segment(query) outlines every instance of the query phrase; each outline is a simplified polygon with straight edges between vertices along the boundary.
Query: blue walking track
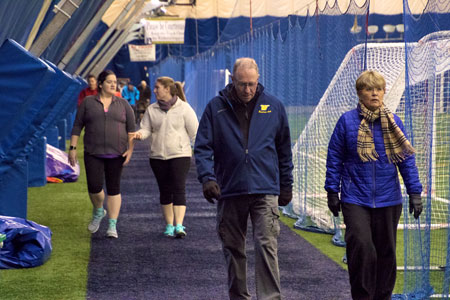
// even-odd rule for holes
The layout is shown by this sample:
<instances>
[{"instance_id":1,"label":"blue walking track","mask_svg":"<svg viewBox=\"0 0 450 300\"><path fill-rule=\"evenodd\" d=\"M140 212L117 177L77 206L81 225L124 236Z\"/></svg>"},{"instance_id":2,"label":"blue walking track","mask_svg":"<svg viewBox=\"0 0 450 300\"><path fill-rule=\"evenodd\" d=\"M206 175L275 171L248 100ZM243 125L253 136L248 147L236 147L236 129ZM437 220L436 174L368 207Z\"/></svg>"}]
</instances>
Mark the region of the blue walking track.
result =
<instances>
[{"instance_id":1,"label":"blue walking track","mask_svg":"<svg viewBox=\"0 0 450 300\"><path fill-rule=\"evenodd\" d=\"M187 232L186 239L171 239L163 236L164 223L159 203L159 194L157 184L149 165L146 142L138 142L131 163L124 168L122 179L122 207L117 226L119 239L109 239L105 237L107 223L104 219L99 231L92 235L90 259L88 270L87 299L104 300L116 299L137 300L149 299L154 300L215 300L228 299L225 262L215 228L215 205L209 204L202 196L201 185L197 182L195 167L192 163L187 182L187 211L184 224ZM279 241L279 261L283 299L303 300L344 300L351 299L347 272L282 223ZM247 245L249 291L255 300L254 269L254 248L250 233Z\"/></svg>"}]
</instances>

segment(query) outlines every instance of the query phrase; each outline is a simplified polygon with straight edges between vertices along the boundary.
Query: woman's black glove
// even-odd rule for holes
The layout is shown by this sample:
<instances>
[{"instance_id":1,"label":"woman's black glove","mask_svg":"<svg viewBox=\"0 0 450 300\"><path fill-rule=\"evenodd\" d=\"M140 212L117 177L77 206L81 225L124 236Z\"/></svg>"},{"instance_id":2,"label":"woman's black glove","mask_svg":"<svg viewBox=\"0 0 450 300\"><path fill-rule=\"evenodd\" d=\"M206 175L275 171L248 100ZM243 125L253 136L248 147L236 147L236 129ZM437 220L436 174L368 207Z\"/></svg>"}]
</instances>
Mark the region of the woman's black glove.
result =
<instances>
[{"instance_id":1,"label":"woman's black glove","mask_svg":"<svg viewBox=\"0 0 450 300\"><path fill-rule=\"evenodd\" d=\"M209 202L214 204L214 202L213 198L216 198L214 199L219 200L221 193L219 185L214 181L211 180L204 183L203 184L203 194L206 200Z\"/></svg>"},{"instance_id":2,"label":"woman's black glove","mask_svg":"<svg viewBox=\"0 0 450 300\"><path fill-rule=\"evenodd\" d=\"M328 203L328 207L335 217L336 217L339 215L340 207L340 201L338 193L327 192Z\"/></svg>"},{"instance_id":3,"label":"woman's black glove","mask_svg":"<svg viewBox=\"0 0 450 300\"><path fill-rule=\"evenodd\" d=\"M281 187L280 190L280 194L278 198L278 205L281 206L285 206L289 204L291 202L292 198L292 187Z\"/></svg>"},{"instance_id":4,"label":"woman's black glove","mask_svg":"<svg viewBox=\"0 0 450 300\"><path fill-rule=\"evenodd\" d=\"M409 194L409 213L413 213L414 211L414 218L417 219L421 213L423 208L420 194Z\"/></svg>"}]
</instances>

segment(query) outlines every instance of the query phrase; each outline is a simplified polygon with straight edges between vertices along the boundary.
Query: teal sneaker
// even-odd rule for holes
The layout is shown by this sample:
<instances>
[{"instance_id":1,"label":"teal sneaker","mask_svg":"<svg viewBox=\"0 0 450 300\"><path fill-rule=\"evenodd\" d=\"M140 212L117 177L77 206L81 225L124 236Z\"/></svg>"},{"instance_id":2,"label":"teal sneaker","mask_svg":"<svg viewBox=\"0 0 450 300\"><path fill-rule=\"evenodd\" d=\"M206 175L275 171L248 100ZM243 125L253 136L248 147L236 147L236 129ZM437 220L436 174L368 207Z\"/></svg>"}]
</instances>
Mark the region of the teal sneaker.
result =
<instances>
[{"instance_id":1,"label":"teal sneaker","mask_svg":"<svg viewBox=\"0 0 450 300\"><path fill-rule=\"evenodd\" d=\"M185 227L183 225L179 224L175 226L175 232L176 238L184 238L186 236Z\"/></svg>"},{"instance_id":2,"label":"teal sneaker","mask_svg":"<svg viewBox=\"0 0 450 300\"><path fill-rule=\"evenodd\" d=\"M101 215L96 215L94 214L92 219L88 226L88 230L92 233L94 233L98 231L101 221L106 215L106 210L103 210L103 214Z\"/></svg>"},{"instance_id":3,"label":"teal sneaker","mask_svg":"<svg viewBox=\"0 0 450 300\"><path fill-rule=\"evenodd\" d=\"M164 232L164 235L168 237L173 237L175 236L174 231L175 231L175 227L171 224L167 224Z\"/></svg>"},{"instance_id":4,"label":"teal sneaker","mask_svg":"<svg viewBox=\"0 0 450 300\"><path fill-rule=\"evenodd\" d=\"M111 224L108 228L107 233L106 231L106 236L110 238L118 238L118 236L116 226L112 225Z\"/></svg>"}]
</instances>

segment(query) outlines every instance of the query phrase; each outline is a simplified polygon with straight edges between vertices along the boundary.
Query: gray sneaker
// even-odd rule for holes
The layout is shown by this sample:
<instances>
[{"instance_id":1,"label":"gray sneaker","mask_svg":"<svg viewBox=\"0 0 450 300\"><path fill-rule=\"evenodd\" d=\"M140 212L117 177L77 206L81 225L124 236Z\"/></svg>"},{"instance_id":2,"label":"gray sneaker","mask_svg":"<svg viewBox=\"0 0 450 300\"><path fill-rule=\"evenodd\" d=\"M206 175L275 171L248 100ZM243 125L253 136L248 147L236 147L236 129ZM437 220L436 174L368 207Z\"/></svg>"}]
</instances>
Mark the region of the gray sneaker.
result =
<instances>
[{"instance_id":1,"label":"gray sneaker","mask_svg":"<svg viewBox=\"0 0 450 300\"><path fill-rule=\"evenodd\" d=\"M106 215L106 210L103 210L103 215L99 216L98 215L94 215L91 221L88 226L88 230L92 233L94 233L98 231L101 221Z\"/></svg>"},{"instance_id":2,"label":"gray sneaker","mask_svg":"<svg viewBox=\"0 0 450 300\"><path fill-rule=\"evenodd\" d=\"M106 231L106 236L110 238L118 238L118 236L117 231L115 226L109 226L107 232Z\"/></svg>"}]
</instances>

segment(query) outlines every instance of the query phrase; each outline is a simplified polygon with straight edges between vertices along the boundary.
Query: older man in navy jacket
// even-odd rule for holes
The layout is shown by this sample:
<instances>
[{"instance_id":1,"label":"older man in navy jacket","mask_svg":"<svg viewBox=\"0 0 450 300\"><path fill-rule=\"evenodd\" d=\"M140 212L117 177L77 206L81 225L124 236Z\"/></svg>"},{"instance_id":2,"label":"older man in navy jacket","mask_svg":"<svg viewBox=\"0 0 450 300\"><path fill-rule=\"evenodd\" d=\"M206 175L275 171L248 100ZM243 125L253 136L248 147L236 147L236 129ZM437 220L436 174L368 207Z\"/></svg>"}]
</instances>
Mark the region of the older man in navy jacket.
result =
<instances>
[{"instance_id":1,"label":"older man in navy jacket","mask_svg":"<svg viewBox=\"0 0 450 300\"><path fill-rule=\"evenodd\" d=\"M280 230L278 206L286 206L292 200L292 157L289 126L284 106L279 100L265 92L263 86L258 83L259 73L257 63L252 58L240 58L234 64L232 82L208 103L200 122L194 149L199 181L203 184L204 197L213 204L213 198L217 199L217 228L227 265L229 295L230 299L251 299L246 283L247 271L245 245L248 216L252 221L255 246L256 291L258 299L281 299L279 270L277 252L277 239Z\"/></svg>"}]
</instances>

